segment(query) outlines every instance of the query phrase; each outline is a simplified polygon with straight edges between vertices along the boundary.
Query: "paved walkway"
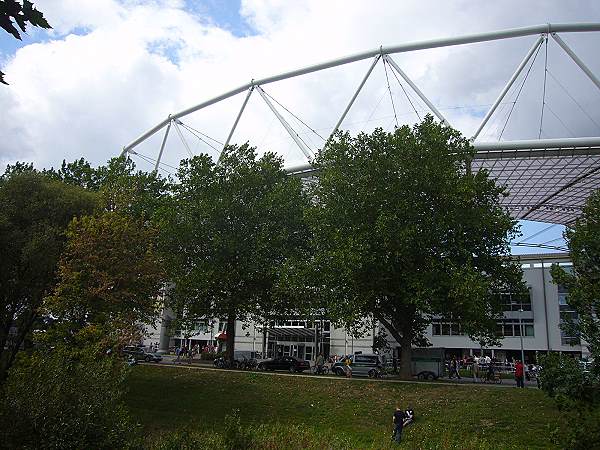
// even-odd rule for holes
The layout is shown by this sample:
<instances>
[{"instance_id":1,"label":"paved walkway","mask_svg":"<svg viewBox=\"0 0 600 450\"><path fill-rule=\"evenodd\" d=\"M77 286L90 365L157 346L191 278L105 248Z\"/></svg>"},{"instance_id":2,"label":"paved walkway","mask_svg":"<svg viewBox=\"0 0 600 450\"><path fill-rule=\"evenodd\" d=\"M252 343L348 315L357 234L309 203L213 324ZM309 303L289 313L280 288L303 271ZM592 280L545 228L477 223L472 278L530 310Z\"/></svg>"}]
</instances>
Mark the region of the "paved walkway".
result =
<instances>
[{"instance_id":1,"label":"paved walkway","mask_svg":"<svg viewBox=\"0 0 600 450\"><path fill-rule=\"evenodd\" d=\"M494 388L516 388L516 382L512 379L502 380L502 384L495 384L479 382L475 383L472 378L450 379L443 378L436 381L403 380L394 378L374 379L366 377L354 377L350 379L333 375L319 375L300 373L293 374L284 372L256 371L247 371L213 368L211 361L204 361L194 360L192 364L187 363L187 361L175 362L175 358L168 356L160 363L140 363L144 365L158 366L162 368L197 370L211 371L240 372L252 373L267 376L300 377L319 379L323 379L344 382L369 382L400 383L407 384L414 383L430 385L456 386L465 385ZM531 388L537 387L535 381L531 382L526 382L526 387Z\"/></svg>"}]
</instances>

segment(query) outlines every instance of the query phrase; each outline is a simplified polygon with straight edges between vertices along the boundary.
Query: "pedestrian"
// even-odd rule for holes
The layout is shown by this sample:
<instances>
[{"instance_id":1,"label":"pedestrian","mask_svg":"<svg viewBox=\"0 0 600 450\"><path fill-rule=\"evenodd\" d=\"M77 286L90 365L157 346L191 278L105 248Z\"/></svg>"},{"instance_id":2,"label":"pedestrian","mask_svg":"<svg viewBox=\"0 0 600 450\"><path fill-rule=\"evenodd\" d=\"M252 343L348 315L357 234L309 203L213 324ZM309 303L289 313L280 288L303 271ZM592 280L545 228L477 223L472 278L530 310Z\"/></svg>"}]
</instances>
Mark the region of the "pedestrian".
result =
<instances>
[{"instance_id":1,"label":"pedestrian","mask_svg":"<svg viewBox=\"0 0 600 450\"><path fill-rule=\"evenodd\" d=\"M479 369L478 358L474 359L472 369L473 367L473 378L474 382L475 382L479 381L477 380L479 373Z\"/></svg>"},{"instance_id":2,"label":"pedestrian","mask_svg":"<svg viewBox=\"0 0 600 450\"><path fill-rule=\"evenodd\" d=\"M458 371L458 363L456 357L457 356L453 356L450 367L450 374L449 378L454 378L454 376L455 374L458 379L461 379L460 375Z\"/></svg>"},{"instance_id":3,"label":"pedestrian","mask_svg":"<svg viewBox=\"0 0 600 450\"><path fill-rule=\"evenodd\" d=\"M347 379L348 378L352 378L352 369L351 365L352 361L351 362L350 356L346 356L346 358L344 362L344 365Z\"/></svg>"},{"instance_id":4,"label":"pedestrian","mask_svg":"<svg viewBox=\"0 0 600 450\"><path fill-rule=\"evenodd\" d=\"M187 352L188 360L188 364L191 364L193 359L193 349L194 348L190 347Z\"/></svg>"},{"instance_id":5,"label":"pedestrian","mask_svg":"<svg viewBox=\"0 0 600 450\"><path fill-rule=\"evenodd\" d=\"M519 388L524 388L524 368L523 363L519 360L517 360L515 366L515 377L518 389Z\"/></svg>"},{"instance_id":6,"label":"pedestrian","mask_svg":"<svg viewBox=\"0 0 600 450\"><path fill-rule=\"evenodd\" d=\"M180 360L181 349L178 345L175 350L176 357L175 362L179 362Z\"/></svg>"},{"instance_id":7,"label":"pedestrian","mask_svg":"<svg viewBox=\"0 0 600 450\"><path fill-rule=\"evenodd\" d=\"M323 372L324 362L324 358L322 354L323 353L319 353L315 363L317 368L316 373L318 374L322 374Z\"/></svg>"},{"instance_id":8,"label":"pedestrian","mask_svg":"<svg viewBox=\"0 0 600 450\"><path fill-rule=\"evenodd\" d=\"M394 431L392 439L399 444L401 441L404 420L405 418L405 412L398 406L396 406L396 410L393 414Z\"/></svg>"},{"instance_id":9,"label":"pedestrian","mask_svg":"<svg viewBox=\"0 0 600 450\"><path fill-rule=\"evenodd\" d=\"M489 362L488 367L486 375L486 381L490 382L494 381L494 375L495 369L494 364L491 360L490 363Z\"/></svg>"}]
</instances>

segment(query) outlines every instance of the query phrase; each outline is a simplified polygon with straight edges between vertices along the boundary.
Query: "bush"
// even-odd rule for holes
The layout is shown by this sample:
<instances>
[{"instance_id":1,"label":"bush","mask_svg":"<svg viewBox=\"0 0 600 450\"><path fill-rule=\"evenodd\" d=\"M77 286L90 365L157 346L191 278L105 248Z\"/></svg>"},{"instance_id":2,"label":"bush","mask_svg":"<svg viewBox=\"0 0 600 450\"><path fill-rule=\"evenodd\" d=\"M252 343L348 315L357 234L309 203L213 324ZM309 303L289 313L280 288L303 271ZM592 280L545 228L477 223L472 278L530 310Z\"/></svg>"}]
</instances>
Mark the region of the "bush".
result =
<instances>
[{"instance_id":1,"label":"bush","mask_svg":"<svg viewBox=\"0 0 600 450\"><path fill-rule=\"evenodd\" d=\"M239 414L239 410L235 409L232 414L225 417L225 423L224 442L226 450L248 450L252 448L253 440L252 431L241 426L241 422Z\"/></svg>"},{"instance_id":2,"label":"bush","mask_svg":"<svg viewBox=\"0 0 600 450\"><path fill-rule=\"evenodd\" d=\"M137 427L132 424L122 400L122 384L127 371L126 365L119 359L107 357L96 358L94 352L73 354L63 349L57 349L47 352L37 352L21 358L11 370L3 389L0 410L0 448L91 449L131 448L139 444Z\"/></svg>"},{"instance_id":3,"label":"bush","mask_svg":"<svg viewBox=\"0 0 600 450\"><path fill-rule=\"evenodd\" d=\"M540 375L541 388L550 396L554 398L558 407L563 413L567 423L564 447L572 449L581 449L600 448L600 381L596 375L590 372L585 372L576 360L570 357L554 353L540 358L543 369Z\"/></svg>"}]
</instances>

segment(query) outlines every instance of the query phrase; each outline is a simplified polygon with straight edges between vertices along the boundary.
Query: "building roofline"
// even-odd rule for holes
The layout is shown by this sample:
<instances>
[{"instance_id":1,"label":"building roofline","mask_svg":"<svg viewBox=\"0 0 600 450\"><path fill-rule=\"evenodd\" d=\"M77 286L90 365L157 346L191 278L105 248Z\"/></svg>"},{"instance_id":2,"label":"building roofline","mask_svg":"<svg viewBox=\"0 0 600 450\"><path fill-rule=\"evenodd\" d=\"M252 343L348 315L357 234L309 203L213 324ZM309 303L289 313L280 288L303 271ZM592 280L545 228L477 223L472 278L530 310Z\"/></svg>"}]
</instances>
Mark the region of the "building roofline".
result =
<instances>
[{"instance_id":1,"label":"building roofline","mask_svg":"<svg viewBox=\"0 0 600 450\"><path fill-rule=\"evenodd\" d=\"M570 253L566 252L559 252L555 253L549 253L529 254L513 255L514 258L518 258L522 260L533 260L540 261L538 260L561 259L570 259Z\"/></svg>"}]
</instances>

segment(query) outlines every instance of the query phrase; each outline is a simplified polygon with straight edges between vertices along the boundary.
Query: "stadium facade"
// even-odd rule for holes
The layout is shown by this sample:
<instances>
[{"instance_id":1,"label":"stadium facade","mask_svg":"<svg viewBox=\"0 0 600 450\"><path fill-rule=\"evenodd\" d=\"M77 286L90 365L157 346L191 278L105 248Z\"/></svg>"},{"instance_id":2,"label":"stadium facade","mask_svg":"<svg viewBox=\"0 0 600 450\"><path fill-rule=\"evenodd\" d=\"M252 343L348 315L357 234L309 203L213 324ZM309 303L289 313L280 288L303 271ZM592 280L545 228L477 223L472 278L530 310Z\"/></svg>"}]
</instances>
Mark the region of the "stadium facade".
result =
<instances>
[{"instance_id":1,"label":"stadium facade","mask_svg":"<svg viewBox=\"0 0 600 450\"><path fill-rule=\"evenodd\" d=\"M553 351L571 354L578 357L587 357L587 347L575 336L569 336L559 325L569 319L577 319L576 314L568 304L568 292L561 286L554 283L549 269L554 263L567 267L571 266L568 254L564 253L520 255L525 280L529 291L528 295L501 294L505 308L504 318L497 323L497 334L502 337L500 346L484 347L463 334L459 324L441 320L434 320L427 330L427 336L433 347L445 348L447 357L452 356L488 355L502 361L520 357L523 350L526 362L533 362L538 354ZM343 328L336 328L327 319L309 320L298 317L290 317L285 320L265 324L237 322L235 351L265 354L269 357L279 354L295 356L312 361L321 350L326 355L341 355L359 352L372 353L377 336L388 334L382 324L366 325L367 330L359 337L355 337ZM214 319L198 320L194 331L185 335L179 330L170 330L169 323L174 316L166 309L158 328L149 328L145 345L158 345L159 350L166 351L180 345L216 348L223 348L226 331L225 320ZM389 347L386 351L398 357L399 345L388 335Z\"/></svg>"}]
</instances>

